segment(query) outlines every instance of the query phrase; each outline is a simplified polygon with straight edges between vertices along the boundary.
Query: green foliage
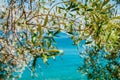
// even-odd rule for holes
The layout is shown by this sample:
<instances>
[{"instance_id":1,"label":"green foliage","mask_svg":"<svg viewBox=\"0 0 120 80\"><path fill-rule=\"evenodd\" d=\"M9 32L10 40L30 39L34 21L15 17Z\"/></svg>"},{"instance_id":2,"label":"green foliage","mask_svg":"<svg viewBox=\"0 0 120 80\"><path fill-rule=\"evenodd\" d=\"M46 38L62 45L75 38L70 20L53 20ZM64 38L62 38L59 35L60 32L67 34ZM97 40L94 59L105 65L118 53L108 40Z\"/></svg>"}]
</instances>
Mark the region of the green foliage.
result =
<instances>
[{"instance_id":1,"label":"green foliage","mask_svg":"<svg viewBox=\"0 0 120 80\"><path fill-rule=\"evenodd\" d=\"M120 67L119 63L120 55L120 32L120 23L119 25L120 20L119 16L115 13L116 11L117 10L113 7L116 5L110 3L110 0L104 0L106 1L98 0L87 0L85 4L84 3L84 2L79 3L79 5L77 6L75 6L79 8L79 10L76 15L77 15L81 16L81 20L79 20L80 24L80 28L77 28L77 31L73 30L72 33L72 38L75 42L79 42L79 40L86 40L86 44L82 46L88 47L81 53L80 54L81 56L84 60L84 65L80 66L80 72L87 75L89 80L90 79L101 80L105 79L110 80L108 79L113 79L117 80L120 79L120 75L119 73ZM102 60L105 61L107 62L102 62ZM78 36L77 38L73 36ZM102 65L106 63L106 65ZM76 28L77 26L73 27ZM76 34L73 33L76 32ZM115 12L112 11L114 10ZM72 25L73 26L76 24ZM77 25L77 22L76 23Z\"/></svg>"},{"instance_id":2,"label":"green foliage","mask_svg":"<svg viewBox=\"0 0 120 80\"><path fill-rule=\"evenodd\" d=\"M55 0L47 0L49 1L43 0L7 0L6 7L5 4L2 8L2 10L0 13L0 29L2 32L0 35L0 78L10 79L15 77L17 78L20 76L18 75L13 76L14 72L23 72L23 71L25 67L29 68L29 65L32 60L32 65L31 70L34 72L35 67L37 63L36 63L38 58L42 58L44 63L47 63L48 59L51 58L55 59L55 56L60 55L63 51L60 50L56 48L56 42L53 38L58 36L56 35L62 31L65 31L68 35L73 41L75 46L76 45L82 40L86 40L85 48L86 47L87 47L84 52L79 54L87 57L84 57L84 65L80 67L80 71L87 74L89 79L93 79L97 80L102 79L120 79L120 73L119 75L120 66L117 60L118 58L119 60L120 52L120 16L117 15L117 9L115 9L115 4L111 4L110 0L88 0L84 1L70 0L66 1L62 0L59 2ZM100 59L103 59L108 62L105 66L101 66L103 65L98 63L100 63ZM1 72L3 73L5 74L1 74ZM110 67L113 66L113 68Z\"/></svg>"},{"instance_id":3,"label":"green foliage","mask_svg":"<svg viewBox=\"0 0 120 80\"><path fill-rule=\"evenodd\" d=\"M55 59L55 56L59 55L64 52L62 51L57 49L55 43L54 36L55 36L60 32L60 28L59 27L55 28L51 29L53 28L49 25L52 24L52 26L61 25L57 23L55 25L54 23L53 25L53 21L55 19L59 18L59 16L53 14L53 11L48 7L46 7L47 3L53 3L50 1L43 3L41 1L25 0L27 1L17 0L19 1L13 0L9 0L6 6L4 7L2 7L2 13L0 14L1 18L1 20L5 20L4 19L6 20L0 24L1 28L0 44L1 44L0 47L0 75L2 75L0 78L3 79L7 79L18 78L22 73L26 66L27 66L27 68L31 67L31 71L35 72L34 71L35 67L37 63L36 63L38 58L42 58L44 63L47 63L47 61L50 57L51 58ZM18 73L18 75L14 75L14 72ZM32 64L32 68L30 65L28 64ZM33 61L32 63L30 62ZM54 18L52 18L53 16ZM8 54L8 58L7 56Z\"/></svg>"}]
</instances>

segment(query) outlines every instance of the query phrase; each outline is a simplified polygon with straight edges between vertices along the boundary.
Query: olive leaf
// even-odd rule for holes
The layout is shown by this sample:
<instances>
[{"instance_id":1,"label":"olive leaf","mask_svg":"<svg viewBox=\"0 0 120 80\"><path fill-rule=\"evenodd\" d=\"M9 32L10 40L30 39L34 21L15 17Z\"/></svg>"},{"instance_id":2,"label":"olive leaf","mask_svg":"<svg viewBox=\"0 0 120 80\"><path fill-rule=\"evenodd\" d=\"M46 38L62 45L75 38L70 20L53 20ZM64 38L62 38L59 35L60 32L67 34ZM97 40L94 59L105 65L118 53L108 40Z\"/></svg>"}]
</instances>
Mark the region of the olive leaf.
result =
<instances>
[{"instance_id":1,"label":"olive leaf","mask_svg":"<svg viewBox=\"0 0 120 80\"><path fill-rule=\"evenodd\" d=\"M36 56L33 61L32 66L32 71L34 72L36 66L37 60L39 57L40 56Z\"/></svg>"},{"instance_id":2,"label":"olive leaf","mask_svg":"<svg viewBox=\"0 0 120 80\"><path fill-rule=\"evenodd\" d=\"M102 7L103 7L111 1L109 0L104 0L104 3L103 1Z\"/></svg>"},{"instance_id":3,"label":"olive leaf","mask_svg":"<svg viewBox=\"0 0 120 80\"><path fill-rule=\"evenodd\" d=\"M42 25L40 24L38 24L38 28L37 29L40 33L39 38L42 38Z\"/></svg>"},{"instance_id":4,"label":"olive leaf","mask_svg":"<svg viewBox=\"0 0 120 80\"><path fill-rule=\"evenodd\" d=\"M44 22L42 26L45 27L47 25L48 21L48 13L45 18Z\"/></svg>"}]
</instances>

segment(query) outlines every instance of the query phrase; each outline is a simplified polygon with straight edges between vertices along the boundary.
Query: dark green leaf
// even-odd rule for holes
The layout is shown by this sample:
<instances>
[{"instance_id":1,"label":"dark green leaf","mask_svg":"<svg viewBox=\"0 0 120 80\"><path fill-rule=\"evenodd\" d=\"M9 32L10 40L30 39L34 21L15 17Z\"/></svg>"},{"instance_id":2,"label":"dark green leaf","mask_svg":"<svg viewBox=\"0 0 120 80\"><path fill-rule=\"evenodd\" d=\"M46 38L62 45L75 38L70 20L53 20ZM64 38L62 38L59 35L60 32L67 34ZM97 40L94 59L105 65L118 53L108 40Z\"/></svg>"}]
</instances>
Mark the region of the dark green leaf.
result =
<instances>
[{"instance_id":1,"label":"dark green leaf","mask_svg":"<svg viewBox=\"0 0 120 80\"><path fill-rule=\"evenodd\" d=\"M93 9L91 8L89 9L86 10L88 11L93 11Z\"/></svg>"},{"instance_id":2,"label":"dark green leaf","mask_svg":"<svg viewBox=\"0 0 120 80\"><path fill-rule=\"evenodd\" d=\"M91 44L92 42L93 41L88 41L84 44Z\"/></svg>"}]
</instances>

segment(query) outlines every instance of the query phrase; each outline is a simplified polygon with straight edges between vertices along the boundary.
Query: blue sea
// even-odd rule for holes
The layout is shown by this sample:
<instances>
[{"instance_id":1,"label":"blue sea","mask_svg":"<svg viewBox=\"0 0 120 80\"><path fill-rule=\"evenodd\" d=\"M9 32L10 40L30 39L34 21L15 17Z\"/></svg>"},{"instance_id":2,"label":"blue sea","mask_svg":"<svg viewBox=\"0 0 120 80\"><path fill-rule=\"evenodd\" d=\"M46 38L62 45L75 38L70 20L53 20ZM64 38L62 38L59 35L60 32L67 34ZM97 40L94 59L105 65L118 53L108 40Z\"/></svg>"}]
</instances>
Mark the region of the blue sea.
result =
<instances>
[{"instance_id":1,"label":"blue sea","mask_svg":"<svg viewBox=\"0 0 120 80\"><path fill-rule=\"evenodd\" d=\"M51 59L48 60L48 64L44 64L42 60L43 59L38 59L36 67L36 68L35 76L37 77L31 77L31 73L29 69L27 67L26 69L22 75L22 77L18 80L86 80L86 79L85 75L82 74L77 70L82 63L83 65L83 61L80 57L76 46L74 45L73 44L72 40L65 35L67 34L62 33L60 34L62 37L55 38L55 39L57 43L57 47L60 49L64 50L64 55L60 56L57 56L55 60ZM81 50L82 52L82 47Z\"/></svg>"}]
</instances>

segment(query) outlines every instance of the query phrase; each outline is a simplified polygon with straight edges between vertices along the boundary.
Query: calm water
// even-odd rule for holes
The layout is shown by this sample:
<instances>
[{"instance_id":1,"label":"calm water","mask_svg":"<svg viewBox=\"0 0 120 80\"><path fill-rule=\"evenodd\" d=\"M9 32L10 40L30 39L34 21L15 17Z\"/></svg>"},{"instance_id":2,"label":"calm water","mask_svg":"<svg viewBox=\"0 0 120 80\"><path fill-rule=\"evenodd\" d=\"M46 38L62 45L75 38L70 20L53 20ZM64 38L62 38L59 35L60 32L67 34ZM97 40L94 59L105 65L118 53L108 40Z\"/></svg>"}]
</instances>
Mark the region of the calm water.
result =
<instances>
[{"instance_id":1,"label":"calm water","mask_svg":"<svg viewBox=\"0 0 120 80\"><path fill-rule=\"evenodd\" d=\"M30 72L27 68L24 72L22 76L19 80L85 80L87 79L83 76L85 75L80 74L77 70L79 66L80 65L81 65L83 61L79 56L79 54L77 50L76 46L74 46L72 45L72 41L68 38L65 36L61 37L63 38L56 38L58 48L64 50L64 55L62 56L57 56L55 60L51 59L48 61L49 65L44 64L41 59L38 59L36 71L37 74L35 75L38 77L32 78L34 77L30 77ZM63 35L65 34L60 34Z\"/></svg>"},{"instance_id":2,"label":"calm water","mask_svg":"<svg viewBox=\"0 0 120 80\"><path fill-rule=\"evenodd\" d=\"M27 67L23 74L21 78L18 80L86 80L86 77L84 75L80 74L81 73L77 71L78 67L83 63L83 61L79 56L79 54L77 50L77 47L71 44L73 43L72 40L71 40L63 33L62 33L59 35L63 37L57 38L55 38L55 39L57 43L57 47L60 49L64 50L64 55L62 56L57 56L55 60L51 59L49 59L48 63L50 64L48 65L44 64L41 59L38 59L36 69L36 77L31 77L31 74L30 69L29 71ZM0 31L0 36L2 33L2 31ZM81 50L82 52L82 47Z\"/></svg>"},{"instance_id":3,"label":"calm water","mask_svg":"<svg viewBox=\"0 0 120 80\"><path fill-rule=\"evenodd\" d=\"M72 40L71 40L63 33L62 33L59 35L63 37L57 38L54 39L57 41L57 47L60 49L64 50L64 55L62 56L57 56L55 60L51 59L49 59L48 63L50 64L48 65L44 64L41 59L38 59L36 69L36 77L31 77L31 74L30 69L29 71L27 67L23 74L21 78L18 80L86 80L86 77L84 75L80 74L81 73L77 71L78 67L83 63L83 61L79 56L79 54L77 50L77 47L71 44L73 43ZM2 33L2 31L0 31L0 36ZM82 52L82 47L81 50Z\"/></svg>"}]
</instances>

